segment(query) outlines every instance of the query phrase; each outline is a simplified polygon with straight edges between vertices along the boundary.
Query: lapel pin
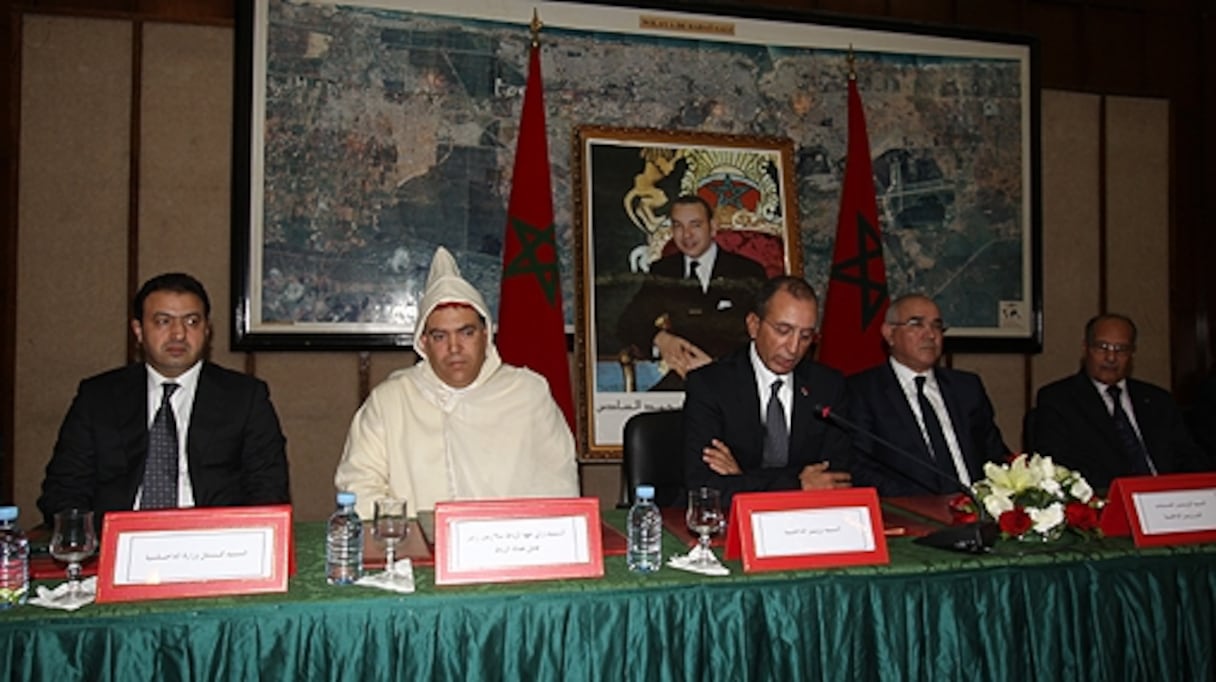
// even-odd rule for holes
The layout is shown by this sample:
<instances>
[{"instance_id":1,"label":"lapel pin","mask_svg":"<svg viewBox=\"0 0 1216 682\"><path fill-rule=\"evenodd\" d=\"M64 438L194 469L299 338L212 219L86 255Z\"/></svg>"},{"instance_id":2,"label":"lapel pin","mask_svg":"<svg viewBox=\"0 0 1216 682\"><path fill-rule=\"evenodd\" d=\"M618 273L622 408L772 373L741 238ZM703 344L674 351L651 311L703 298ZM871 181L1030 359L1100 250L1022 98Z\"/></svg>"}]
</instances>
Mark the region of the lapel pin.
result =
<instances>
[{"instance_id":1,"label":"lapel pin","mask_svg":"<svg viewBox=\"0 0 1216 682\"><path fill-rule=\"evenodd\" d=\"M805 397L809 396L809 391L807 387L804 386L800 388L801 396Z\"/></svg>"}]
</instances>

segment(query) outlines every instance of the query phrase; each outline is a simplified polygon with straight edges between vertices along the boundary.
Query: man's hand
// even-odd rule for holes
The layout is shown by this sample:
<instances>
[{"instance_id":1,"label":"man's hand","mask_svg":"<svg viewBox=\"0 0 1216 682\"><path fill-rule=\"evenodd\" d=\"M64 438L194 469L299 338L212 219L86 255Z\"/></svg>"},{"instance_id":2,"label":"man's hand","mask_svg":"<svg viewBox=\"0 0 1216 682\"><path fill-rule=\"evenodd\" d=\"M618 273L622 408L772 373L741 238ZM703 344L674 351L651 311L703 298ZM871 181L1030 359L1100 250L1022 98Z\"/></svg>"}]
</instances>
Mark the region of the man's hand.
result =
<instances>
[{"instance_id":1,"label":"man's hand","mask_svg":"<svg viewBox=\"0 0 1216 682\"><path fill-rule=\"evenodd\" d=\"M742 471L733 456L729 447L719 439L712 439L711 444L703 449L703 460L710 469L720 475L741 475Z\"/></svg>"},{"instance_id":2,"label":"man's hand","mask_svg":"<svg viewBox=\"0 0 1216 682\"><path fill-rule=\"evenodd\" d=\"M828 471L829 463L824 461L804 467L799 476L802 490L845 488L851 487L851 475L847 472L836 472Z\"/></svg>"},{"instance_id":3,"label":"man's hand","mask_svg":"<svg viewBox=\"0 0 1216 682\"><path fill-rule=\"evenodd\" d=\"M686 377L687 373L695 369L710 363L713 359L698 347L682 337L664 330L658 332L653 339L654 346L658 349L660 357L670 369L676 371L681 378Z\"/></svg>"}]
</instances>

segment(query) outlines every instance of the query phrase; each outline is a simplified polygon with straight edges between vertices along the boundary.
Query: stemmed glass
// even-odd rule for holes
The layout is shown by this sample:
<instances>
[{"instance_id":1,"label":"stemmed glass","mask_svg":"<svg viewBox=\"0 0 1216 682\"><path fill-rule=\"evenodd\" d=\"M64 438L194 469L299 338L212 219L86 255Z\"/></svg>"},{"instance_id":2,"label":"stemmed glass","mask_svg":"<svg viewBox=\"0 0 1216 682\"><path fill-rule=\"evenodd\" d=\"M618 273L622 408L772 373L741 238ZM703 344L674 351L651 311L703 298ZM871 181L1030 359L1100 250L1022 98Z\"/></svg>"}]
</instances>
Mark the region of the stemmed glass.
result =
<instances>
[{"instance_id":1,"label":"stemmed glass","mask_svg":"<svg viewBox=\"0 0 1216 682\"><path fill-rule=\"evenodd\" d=\"M69 584L69 594L74 597L80 595L81 562L97 550L98 541L93 521L93 512L72 508L54 514L54 525L48 551L55 559L67 563L67 576Z\"/></svg>"},{"instance_id":2,"label":"stemmed glass","mask_svg":"<svg viewBox=\"0 0 1216 682\"><path fill-rule=\"evenodd\" d=\"M374 511L373 532L375 537L385 544L386 555L385 574L387 578L394 579L398 577L395 568L395 548L397 543L406 538L408 531L407 500L403 498L381 498L374 501Z\"/></svg>"},{"instance_id":3,"label":"stemmed glass","mask_svg":"<svg viewBox=\"0 0 1216 682\"><path fill-rule=\"evenodd\" d=\"M694 565L702 568L715 565L716 560L710 548L711 536L720 531L724 520L720 505L720 492L714 488L702 487L688 491L688 504L686 519L689 529L698 534L698 547L688 553Z\"/></svg>"}]
</instances>

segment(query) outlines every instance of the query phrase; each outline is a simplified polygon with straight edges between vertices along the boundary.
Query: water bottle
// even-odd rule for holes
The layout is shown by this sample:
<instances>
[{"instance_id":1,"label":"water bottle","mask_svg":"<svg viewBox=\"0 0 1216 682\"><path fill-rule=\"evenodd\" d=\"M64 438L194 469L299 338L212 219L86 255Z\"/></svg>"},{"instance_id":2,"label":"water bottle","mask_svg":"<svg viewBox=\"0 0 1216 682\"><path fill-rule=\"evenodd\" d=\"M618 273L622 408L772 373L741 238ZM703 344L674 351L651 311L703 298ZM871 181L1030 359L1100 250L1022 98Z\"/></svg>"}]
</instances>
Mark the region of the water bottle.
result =
<instances>
[{"instance_id":1,"label":"water bottle","mask_svg":"<svg viewBox=\"0 0 1216 682\"><path fill-rule=\"evenodd\" d=\"M661 539L662 520L660 511L654 502L654 487L650 485L638 485L635 492L635 501L628 514L628 544L626 560L629 569L634 572L647 573L658 571L662 564Z\"/></svg>"},{"instance_id":2,"label":"water bottle","mask_svg":"<svg viewBox=\"0 0 1216 682\"><path fill-rule=\"evenodd\" d=\"M27 538L16 524L19 509L15 506L0 506L0 610L5 610L17 605L26 603L29 583L29 547Z\"/></svg>"},{"instance_id":3,"label":"water bottle","mask_svg":"<svg viewBox=\"0 0 1216 682\"><path fill-rule=\"evenodd\" d=\"M326 576L328 584L341 585L354 583L362 576L363 554L363 528L362 523L354 508L356 495L350 492L338 492L336 498L338 508L329 518L327 526L327 538L326 557L327 563Z\"/></svg>"}]
</instances>

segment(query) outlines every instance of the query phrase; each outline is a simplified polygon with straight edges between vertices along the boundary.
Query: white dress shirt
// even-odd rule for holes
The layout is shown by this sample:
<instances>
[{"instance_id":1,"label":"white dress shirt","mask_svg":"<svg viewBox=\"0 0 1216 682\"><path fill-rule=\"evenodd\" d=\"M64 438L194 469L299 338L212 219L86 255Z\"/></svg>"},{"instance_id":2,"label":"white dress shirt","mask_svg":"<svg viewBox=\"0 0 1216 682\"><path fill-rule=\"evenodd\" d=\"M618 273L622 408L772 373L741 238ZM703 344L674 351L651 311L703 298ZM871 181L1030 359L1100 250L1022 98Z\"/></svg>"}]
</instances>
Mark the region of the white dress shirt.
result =
<instances>
[{"instance_id":1,"label":"white dress shirt","mask_svg":"<svg viewBox=\"0 0 1216 682\"><path fill-rule=\"evenodd\" d=\"M703 293L707 292L711 280L711 276L718 252L718 247L716 243L711 241L709 248L697 258L690 258L685 253L684 260L684 272L685 278L690 277L691 267L691 262L695 260L698 264L697 269L697 276L700 282Z\"/></svg>"},{"instance_id":2,"label":"white dress shirt","mask_svg":"<svg viewBox=\"0 0 1216 682\"><path fill-rule=\"evenodd\" d=\"M778 375L769 370L758 355L753 341L749 347L749 353L756 380L756 387L760 400L760 406L759 417L762 424L767 420L767 405L772 392L771 385L776 379L780 379L784 382L778 391L778 397L782 404L788 433L789 433L792 417L792 402L793 398L792 373Z\"/></svg>"},{"instance_id":3,"label":"white dress shirt","mask_svg":"<svg viewBox=\"0 0 1216 682\"><path fill-rule=\"evenodd\" d=\"M194 500L188 465L186 445L193 404L202 363L201 361L179 376L171 379L161 375L147 364L147 427L150 428L162 401L164 383L175 383L180 386L169 399L175 415L178 440L178 507L194 507ZM134 502L134 509L139 511L142 499L142 483Z\"/></svg>"}]
</instances>

